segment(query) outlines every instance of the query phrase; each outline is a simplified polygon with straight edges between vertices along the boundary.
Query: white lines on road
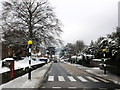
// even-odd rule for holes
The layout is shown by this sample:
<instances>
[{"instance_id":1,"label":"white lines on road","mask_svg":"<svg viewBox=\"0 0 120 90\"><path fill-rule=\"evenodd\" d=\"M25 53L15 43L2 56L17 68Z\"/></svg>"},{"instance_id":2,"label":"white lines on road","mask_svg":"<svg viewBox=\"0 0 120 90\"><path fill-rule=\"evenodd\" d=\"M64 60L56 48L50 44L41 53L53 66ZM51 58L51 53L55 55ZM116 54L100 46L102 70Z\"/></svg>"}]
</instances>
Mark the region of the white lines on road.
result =
<instances>
[{"instance_id":1,"label":"white lines on road","mask_svg":"<svg viewBox=\"0 0 120 90\"><path fill-rule=\"evenodd\" d=\"M53 87L51 88L58 89L62 87L60 87Z\"/></svg>"},{"instance_id":2,"label":"white lines on road","mask_svg":"<svg viewBox=\"0 0 120 90\"><path fill-rule=\"evenodd\" d=\"M106 80L99 77L94 77L106 83L110 82Z\"/></svg>"},{"instance_id":3,"label":"white lines on road","mask_svg":"<svg viewBox=\"0 0 120 90\"><path fill-rule=\"evenodd\" d=\"M93 73L93 71L89 70L85 70L86 72Z\"/></svg>"},{"instance_id":4,"label":"white lines on road","mask_svg":"<svg viewBox=\"0 0 120 90\"><path fill-rule=\"evenodd\" d=\"M54 81L54 76L49 76L48 79L48 81Z\"/></svg>"},{"instance_id":5,"label":"white lines on road","mask_svg":"<svg viewBox=\"0 0 120 90\"><path fill-rule=\"evenodd\" d=\"M58 76L58 80L61 81L65 81L65 80L63 76Z\"/></svg>"},{"instance_id":6,"label":"white lines on road","mask_svg":"<svg viewBox=\"0 0 120 90\"><path fill-rule=\"evenodd\" d=\"M106 88L98 88L101 90L109 90Z\"/></svg>"},{"instance_id":7,"label":"white lines on road","mask_svg":"<svg viewBox=\"0 0 120 90\"><path fill-rule=\"evenodd\" d=\"M102 82L100 81L107 83L111 82L109 81L108 81L102 78L98 77L84 76L85 77L81 76L76 76L76 78L72 76L67 76L66 79L67 77L69 81L78 81L78 79L82 82L87 82L91 81L96 82ZM64 76L56 76L56 80L61 82L65 82L66 81ZM48 81L55 81L55 76L48 76ZM58 79L57 80L57 78L58 78Z\"/></svg>"},{"instance_id":8,"label":"white lines on road","mask_svg":"<svg viewBox=\"0 0 120 90\"><path fill-rule=\"evenodd\" d=\"M72 81L76 81L72 76L68 76L69 80Z\"/></svg>"},{"instance_id":9,"label":"white lines on road","mask_svg":"<svg viewBox=\"0 0 120 90\"><path fill-rule=\"evenodd\" d=\"M99 82L99 81L89 76L86 76L87 78L94 82Z\"/></svg>"},{"instance_id":10,"label":"white lines on road","mask_svg":"<svg viewBox=\"0 0 120 90\"><path fill-rule=\"evenodd\" d=\"M77 76L79 80L81 80L83 82L89 82L81 76Z\"/></svg>"},{"instance_id":11,"label":"white lines on road","mask_svg":"<svg viewBox=\"0 0 120 90\"><path fill-rule=\"evenodd\" d=\"M70 89L76 89L78 87L67 87Z\"/></svg>"},{"instance_id":12,"label":"white lines on road","mask_svg":"<svg viewBox=\"0 0 120 90\"><path fill-rule=\"evenodd\" d=\"M67 70L65 70L69 73L71 71Z\"/></svg>"},{"instance_id":13,"label":"white lines on road","mask_svg":"<svg viewBox=\"0 0 120 90\"><path fill-rule=\"evenodd\" d=\"M66 72L71 73L69 74L73 74L73 73L69 71L69 70L65 68Z\"/></svg>"},{"instance_id":14,"label":"white lines on road","mask_svg":"<svg viewBox=\"0 0 120 90\"><path fill-rule=\"evenodd\" d=\"M46 87L42 87L40 88L44 88Z\"/></svg>"}]
</instances>

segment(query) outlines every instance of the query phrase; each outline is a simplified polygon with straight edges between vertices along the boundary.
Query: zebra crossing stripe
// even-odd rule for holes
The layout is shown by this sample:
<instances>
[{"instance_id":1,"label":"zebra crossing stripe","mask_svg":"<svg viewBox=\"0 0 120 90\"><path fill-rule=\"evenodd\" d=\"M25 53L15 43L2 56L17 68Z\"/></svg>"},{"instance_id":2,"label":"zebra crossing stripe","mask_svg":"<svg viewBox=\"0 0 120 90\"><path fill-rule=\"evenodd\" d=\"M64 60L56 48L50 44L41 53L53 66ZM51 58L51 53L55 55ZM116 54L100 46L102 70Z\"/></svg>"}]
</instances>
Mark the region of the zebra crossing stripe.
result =
<instances>
[{"instance_id":1,"label":"zebra crossing stripe","mask_svg":"<svg viewBox=\"0 0 120 90\"><path fill-rule=\"evenodd\" d=\"M106 83L110 82L106 80L99 77L95 77L98 79Z\"/></svg>"},{"instance_id":2,"label":"zebra crossing stripe","mask_svg":"<svg viewBox=\"0 0 120 90\"><path fill-rule=\"evenodd\" d=\"M51 88L58 89L62 87L60 87L53 87Z\"/></svg>"},{"instance_id":3,"label":"zebra crossing stripe","mask_svg":"<svg viewBox=\"0 0 120 90\"><path fill-rule=\"evenodd\" d=\"M103 81L103 82L107 83L110 82L106 80L99 77L96 77L94 78L90 76L86 76L86 78L94 82L98 82ZM84 78L85 77L79 76L77 76L78 79L83 82L87 82L89 81ZM58 81L65 81L65 80L64 76L58 76ZM76 81L74 77L72 76L67 76L70 81ZM54 76L48 76L48 81L54 81ZM97 79L98 79L98 80L97 81ZM100 80L101 81L99 81L99 80Z\"/></svg>"},{"instance_id":4,"label":"zebra crossing stripe","mask_svg":"<svg viewBox=\"0 0 120 90\"><path fill-rule=\"evenodd\" d=\"M72 81L76 81L72 76L68 76L69 80Z\"/></svg>"},{"instance_id":5,"label":"zebra crossing stripe","mask_svg":"<svg viewBox=\"0 0 120 90\"><path fill-rule=\"evenodd\" d=\"M61 81L65 81L65 80L63 76L58 76L58 80Z\"/></svg>"},{"instance_id":6,"label":"zebra crossing stripe","mask_svg":"<svg viewBox=\"0 0 120 90\"><path fill-rule=\"evenodd\" d=\"M49 76L48 79L48 81L54 81L54 76Z\"/></svg>"},{"instance_id":7,"label":"zebra crossing stripe","mask_svg":"<svg viewBox=\"0 0 120 90\"><path fill-rule=\"evenodd\" d=\"M77 78L83 82L89 82L81 76L77 76Z\"/></svg>"},{"instance_id":8,"label":"zebra crossing stripe","mask_svg":"<svg viewBox=\"0 0 120 90\"><path fill-rule=\"evenodd\" d=\"M68 89L76 89L78 87L68 87Z\"/></svg>"},{"instance_id":9,"label":"zebra crossing stripe","mask_svg":"<svg viewBox=\"0 0 120 90\"><path fill-rule=\"evenodd\" d=\"M89 76L86 76L87 78L94 82L99 82L99 81Z\"/></svg>"}]
</instances>

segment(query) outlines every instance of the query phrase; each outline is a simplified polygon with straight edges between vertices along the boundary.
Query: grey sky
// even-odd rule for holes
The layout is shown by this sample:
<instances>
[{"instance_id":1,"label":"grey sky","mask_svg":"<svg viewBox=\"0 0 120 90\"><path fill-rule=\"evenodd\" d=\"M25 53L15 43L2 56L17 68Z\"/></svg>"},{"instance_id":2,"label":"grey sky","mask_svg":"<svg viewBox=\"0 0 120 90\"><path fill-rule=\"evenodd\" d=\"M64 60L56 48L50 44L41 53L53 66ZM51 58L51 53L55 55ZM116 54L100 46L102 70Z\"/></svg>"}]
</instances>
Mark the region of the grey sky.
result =
<instances>
[{"instance_id":1,"label":"grey sky","mask_svg":"<svg viewBox=\"0 0 120 90\"><path fill-rule=\"evenodd\" d=\"M96 41L98 37L103 36L107 36L105 35L109 34L114 31L118 24L118 1L120 0L49 0L49 1L54 8L55 6L55 9L54 10L57 16L61 21L63 24L63 28L62 26L63 31L62 38L64 41L64 43L70 42L73 43L77 40L84 40L84 42L88 45L92 39L93 40Z\"/></svg>"},{"instance_id":2,"label":"grey sky","mask_svg":"<svg viewBox=\"0 0 120 90\"><path fill-rule=\"evenodd\" d=\"M64 40L64 44L68 43L69 42L73 43L77 40L83 40L87 45L89 44L91 40L96 41L98 37L103 36L107 36L105 35L109 34L114 31L118 24L118 3L120 0L48 0L51 4L54 8L55 6L54 12L55 10L56 15L61 21L63 25L62 28L63 31L62 38ZM4 1L2 0L0 0L0 1Z\"/></svg>"}]
</instances>

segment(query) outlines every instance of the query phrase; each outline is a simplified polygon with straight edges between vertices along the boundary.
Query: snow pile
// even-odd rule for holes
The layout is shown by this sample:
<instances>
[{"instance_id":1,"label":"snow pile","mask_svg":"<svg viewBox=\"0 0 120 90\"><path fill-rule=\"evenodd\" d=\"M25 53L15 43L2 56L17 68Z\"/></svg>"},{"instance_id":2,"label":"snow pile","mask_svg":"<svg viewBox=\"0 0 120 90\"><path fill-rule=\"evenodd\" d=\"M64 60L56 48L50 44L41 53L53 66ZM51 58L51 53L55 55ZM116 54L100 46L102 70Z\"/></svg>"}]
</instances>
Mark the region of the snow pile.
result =
<instances>
[{"instance_id":1,"label":"snow pile","mask_svg":"<svg viewBox=\"0 0 120 90\"><path fill-rule=\"evenodd\" d=\"M17 69L24 68L29 66L29 58L27 57L25 58L24 59L19 61L15 61L15 71ZM43 63L45 63L37 60L34 61L32 58L31 61L31 66Z\"/></svg>"},{"instance_id":2,"label":"snow pile","mask_svg":"<svg viewBox=\"0 0 120 90\"><path fill-rule=\"evenodd\" d=\"M4 68L0 68L0 73L6 72L11 70L7 67L2 67Z\"/></svg>"},{"instance_id":3,"label":"snow pile","mask_svg":"<svg viewBox=\"0 0 120 90\"><path fill-rule=\"evenodd\" d=\"M77 57L78 56L74 56L70 57L75 59Z\"/></svg>"},{"instance_id":4,"label":"snow pile","mask_svg":"<svg viewBox=\"0 0 120 90\"><path fill-rule=\"evenodd\" d=\"M92 59L92 61L101 61L101 59Z\"/></svg>"},{"instance_id":5,"label":"snow pile","mask_svg":"<svg viewBox=\"0 0 120 90\"><path fill-rule=\"evenodd\" d=\"M0 61L0 73L2 73L6 71L6 72L9 71L10 71L10 69L6 67L2 67L2 61Z\"/></svg>"},{"instance_id":6,"label":"snow pile","mask_svg":"<svg viewBox=\"0 0 120 90\"><path fill-rule=\"evenodd\" d=\"M81 60L83 59L83 56L78 56L77 58Z\"/></svg>"},{"instance_id":7,"label":"snow pile","mask_svg":"<svg viewBox=\"0 0 120 90\"><path fill-rule=\"evenodd\" d=\"M16 61L14 63L14 68L15 70L23 68L29 67L29 59L30 58L26 57L22 60ZM31 66L44 63L46 62L42 61L38 60L41 58L34 58L37 60L33 60L31 57ZM10 69L6 67L2 67L2 62L1 60L0 62L0 73L4 73L5 72L10 71ZM8 60L13 60L11 58L7 58L2 61ZM45 59L47 58L42 58Z\"/></svg>"}]
</instances>

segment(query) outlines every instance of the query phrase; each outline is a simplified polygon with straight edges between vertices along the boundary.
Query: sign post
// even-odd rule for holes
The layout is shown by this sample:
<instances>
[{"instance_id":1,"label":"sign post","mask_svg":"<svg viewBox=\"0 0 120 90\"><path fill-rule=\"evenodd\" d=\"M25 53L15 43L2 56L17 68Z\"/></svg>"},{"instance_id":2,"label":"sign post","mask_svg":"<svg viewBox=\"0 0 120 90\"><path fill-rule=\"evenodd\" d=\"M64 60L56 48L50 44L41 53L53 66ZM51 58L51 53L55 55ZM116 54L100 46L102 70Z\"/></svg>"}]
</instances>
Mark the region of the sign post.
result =
<instances>
[{"instance_id":1,"label":"sign post","mask_svg":"<svg viewBox=\"0 0 120 90\"><path fill-rule=\"evenodd\" d=\"M30 39L28 42L29 54L29 70L28 75L28 79L31 80L31 53L32 41Z\"/></svg>"}]
</instances>

